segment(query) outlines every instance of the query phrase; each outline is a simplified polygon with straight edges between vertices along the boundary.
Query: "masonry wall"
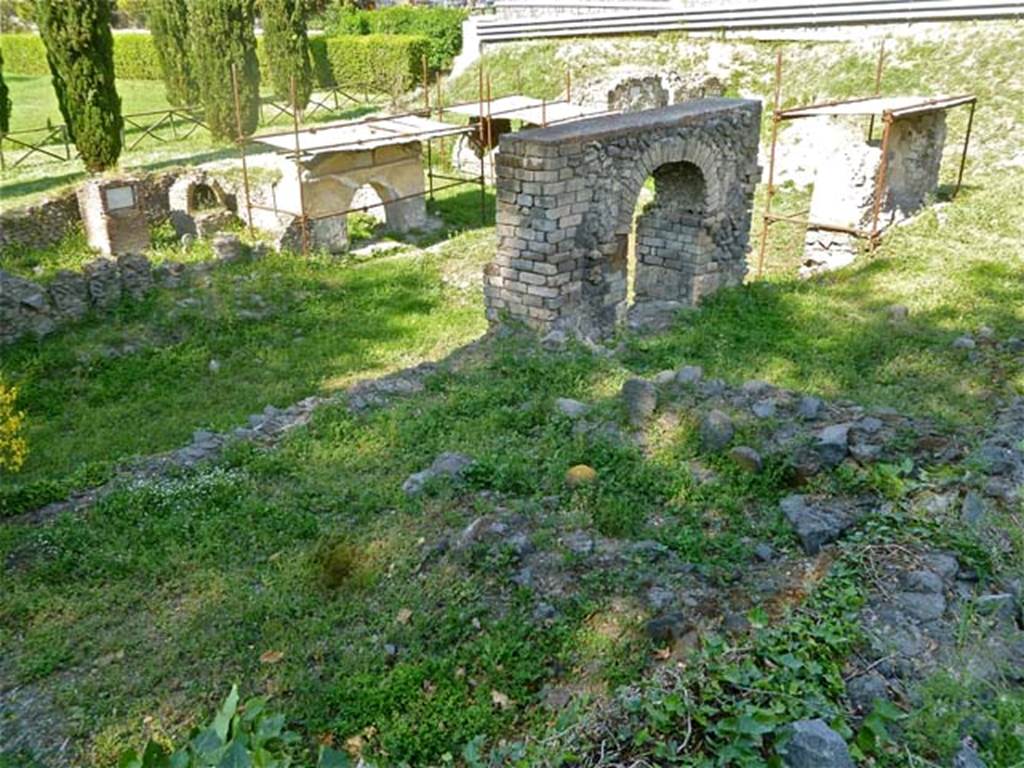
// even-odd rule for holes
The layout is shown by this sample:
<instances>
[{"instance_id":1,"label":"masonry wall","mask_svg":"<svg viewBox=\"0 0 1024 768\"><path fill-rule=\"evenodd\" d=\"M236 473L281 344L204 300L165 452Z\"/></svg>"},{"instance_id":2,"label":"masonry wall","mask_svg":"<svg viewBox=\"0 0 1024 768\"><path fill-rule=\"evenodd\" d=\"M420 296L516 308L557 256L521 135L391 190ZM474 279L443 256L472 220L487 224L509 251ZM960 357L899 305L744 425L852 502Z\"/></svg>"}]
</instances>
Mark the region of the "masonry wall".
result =
<instances>
[{"instance_id":1,"label":"masonry wall","mask_svg":"<svg viewBox=\"0 0 1024 768\"><path fill-rule=\"evenodd\" d=\"M628 243L638 196L648 176L655 175L656 199L638 220L637 301L666 301L689 306L711 291L740 282L744 276L754 188L759 176L757 158L761 103L735 99L700 99L663 109L602 117L504 136L497 159L497 256L484 273L487 314L492 323L511 318L542 331L559 328L597 336L609 335L626 316Z\"/></svg>"}]
</instances>

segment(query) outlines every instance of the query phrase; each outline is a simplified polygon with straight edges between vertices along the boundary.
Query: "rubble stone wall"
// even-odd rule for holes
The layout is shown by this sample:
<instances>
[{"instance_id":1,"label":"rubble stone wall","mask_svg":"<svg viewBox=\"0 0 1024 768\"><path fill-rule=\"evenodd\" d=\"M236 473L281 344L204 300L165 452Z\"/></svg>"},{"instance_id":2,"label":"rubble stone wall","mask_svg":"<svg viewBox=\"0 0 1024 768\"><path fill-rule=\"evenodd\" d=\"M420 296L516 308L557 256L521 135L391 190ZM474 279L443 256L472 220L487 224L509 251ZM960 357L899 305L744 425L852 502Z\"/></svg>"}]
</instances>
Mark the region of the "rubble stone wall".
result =
<instances>
[{"instance_id":1,"label":"rubble stone wall","mask_svg":"<svg viewBox=\"0 0 1024 768\"><path fill-rule=\"evenodd\" d=\"M638 197L648 177L655 176L656 196L637 221L637 302L666 301L687 307L718 288L739 283L745 274L753 192L759 176L757 157L761 103L737 99L700 99L664 109L602 117L504 136L497 159L497 257L485 270L485 292L488 317L493 323L507 317L542 331L559 329L606 337L626 316L628 247Z\"/></svg>"}]
</instances>

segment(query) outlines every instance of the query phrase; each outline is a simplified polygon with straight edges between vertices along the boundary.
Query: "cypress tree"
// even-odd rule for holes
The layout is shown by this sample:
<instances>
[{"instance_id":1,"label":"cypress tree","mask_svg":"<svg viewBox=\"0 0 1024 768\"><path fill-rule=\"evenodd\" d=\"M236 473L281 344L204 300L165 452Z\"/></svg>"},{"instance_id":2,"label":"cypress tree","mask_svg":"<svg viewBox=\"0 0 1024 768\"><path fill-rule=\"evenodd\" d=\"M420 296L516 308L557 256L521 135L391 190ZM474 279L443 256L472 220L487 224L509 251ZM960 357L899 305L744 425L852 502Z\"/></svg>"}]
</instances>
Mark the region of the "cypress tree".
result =
<instances>
[{"instance_id":1,"label":"cypress tree","mask_svg":"<svg viewBox=\"0 0 1024 768\"><path fill-rule=\"evenodd\" d=\"M170 104L180 107L194 106L198 101L198 90L193 72L189 26L188 0L149 0L147 11L150 30L163 76L167 99Z\"/></svg>"},{"instance_id":2,"label":"cypress tree","mask_svg":"<svg viewBox=\"0 0 1024 768\"><path fill-rule=\"evenodd\" d=\"M5 134L9 132L10 128L10 118L12 103L9 94L9 90L3 78L3 62L2 49L0 49L0 134Z\"/></svg>"},{"instance_id":3,"label":"cypress tree","mask_svg":"<svg viewBox=\"0 0 1024 768\"><path fill-rule=\"evenodd\" d=\"M121 101L116 91L113 52L113 39L110 26L111 3L107 0L40 0L37 4L37 22L46 50L54 87L62 115L87 170L94 173L115 166L122 147L122 128Z\"/></svg>"},{"instance_id":4,"label":"cypress tree","mask_svg":"<svg viewBox=\"0 0 1024 768\"><path fill-rule=\"evenodd\" d=\"M256 53L252 0L193 0L191 7L191 36L196 80L202 99L206 123L214 137L229 140L237 137L234 95L232 80L232 64L236 68L239 88L242 133L249 136L256 128L259 117L259 68Z\"/></svg>"},{"instance_id":5,"label":"cypress tree","mask_svg":"<svg viewBox=\"0 0 1024 768\"><path fill-rule=\"evenodd\" d=\"M301 113L305 109L313 88L313 79L306 25L306 12L304 0L261 0L261 10L264 34L265 49L269 63L272 84L275 96L287 102ZM295 104L291 103L291 78L295 80Z\"/></svg>"}]
</instances>

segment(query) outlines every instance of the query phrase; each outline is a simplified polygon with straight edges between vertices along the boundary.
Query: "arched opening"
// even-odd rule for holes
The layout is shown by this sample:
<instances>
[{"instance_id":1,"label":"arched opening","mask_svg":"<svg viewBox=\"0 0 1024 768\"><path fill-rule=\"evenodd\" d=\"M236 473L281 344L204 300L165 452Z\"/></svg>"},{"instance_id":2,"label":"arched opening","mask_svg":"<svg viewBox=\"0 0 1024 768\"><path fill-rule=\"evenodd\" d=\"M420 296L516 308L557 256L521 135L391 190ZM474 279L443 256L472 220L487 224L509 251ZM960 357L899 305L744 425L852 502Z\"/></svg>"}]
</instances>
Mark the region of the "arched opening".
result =
<instances>
[{"instance_id":1,"label":"arched opening","mask_svg":"<svg viewBox=\"0 0 1024 768\"><path fill-rule=\"evenodd\" d=\"M202 182L198 182L193 185L189 191L189 211L195 213L205 211L221 209L225 207L222 197L211 185Z\"/></svg>"},{"instance_id":2,"label":"arched opening","mask_svg":"<svg viewBox=\"0 0 1024 768\"><path fill-rule=\"evenodd\" d=\"M633 215L627 250L627 305L650 303L675 302L687 305L693 303L693 282L711 263L713 250L707 230L707 193L704 175L699 167L692 162L682 161L665 164L657 168L641 189Z\"/></svg>"},{"instance_id":3,"label":"arched opening","mask_svg":"<svg viewBox=\"0 0 1024 768\"><path fill-rule=\"evenodd\" d=\"M371 183L365 183L357 190L352 198L350 206L353 210L348 215L348 229L350 241L354 243L371 239L388 227L387 209L380 193Z\"/></svg>"}]
</instances>

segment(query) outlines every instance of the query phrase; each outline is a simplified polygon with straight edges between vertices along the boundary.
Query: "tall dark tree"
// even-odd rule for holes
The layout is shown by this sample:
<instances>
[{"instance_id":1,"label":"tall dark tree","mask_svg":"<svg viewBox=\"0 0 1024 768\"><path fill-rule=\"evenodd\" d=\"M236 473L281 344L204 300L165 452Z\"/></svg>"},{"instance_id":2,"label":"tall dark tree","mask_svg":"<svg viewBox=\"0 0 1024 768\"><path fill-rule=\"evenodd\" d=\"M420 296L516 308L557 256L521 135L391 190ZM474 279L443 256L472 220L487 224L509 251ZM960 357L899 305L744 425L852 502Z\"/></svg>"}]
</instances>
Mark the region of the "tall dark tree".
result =
<instances>
[{"instance_id":1,"label":"tall dark tree","mask_svg":"<svg viewBox=\"0 0 1024 768\"><path fill-rule=\"evenodd\" d=\"M313 77L307 33L305 0L261 0L260 5L266 55L269 63L272 84L275 96L285 101L300 112L305 109L313 88ZM295 85L295 103L291 101L291 84L293 77Z\"/></svg>"},{"instance_id":2,"label":"tall dark tree","mask_svg":"<svg viewBox=\"0 0 1024 768\"><path fill-rule=\"evenodd\" d=\"M234 69L237 73L242 134L249 135L255 130L259 117L259 89L260 75L257 57L252 0L191 0L191 36L196 80L201 95L206 123L215 137L224 140L238 138L232 75Z\"/></svg>"},{"instance_id":3,"label":"tall dark tree","mask_svg":"<svg viewBox=\"0 0 1024 768\"><path fill-rule=\"evenodd\" d=\"M180 107L193 106L198 102L199 92L193 72L188 4L188 0L149 0L147 7L147 18L163 76L167 99L172 105Z\"/></svg>"},{"instance_id":4,"label":"tall dark tree","mask_svg":"<svg viewBox=\"0 0 1024 768\"><path fill-rule=\"evenodd\" d=\"M96 172L115 166L122 147L122 127L121 100L116 90L114 66L110 0L38 0L36 18L45 47L59 106L70 134L88 171Z\"/></svg>"},{"instance_id":5,"label":"tall dark tree","mask_svg":"<svg viewBox=\"0 0 1024 768\"><path fill-rule=\"evenodd\" d=\"M3 78L3 62L2 49L0 49L0 134L5 134L9 132L10 128L10 116L12 107L12 103L9 94L9 90Z\"/></svg>"}]
</instances>

